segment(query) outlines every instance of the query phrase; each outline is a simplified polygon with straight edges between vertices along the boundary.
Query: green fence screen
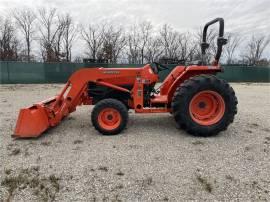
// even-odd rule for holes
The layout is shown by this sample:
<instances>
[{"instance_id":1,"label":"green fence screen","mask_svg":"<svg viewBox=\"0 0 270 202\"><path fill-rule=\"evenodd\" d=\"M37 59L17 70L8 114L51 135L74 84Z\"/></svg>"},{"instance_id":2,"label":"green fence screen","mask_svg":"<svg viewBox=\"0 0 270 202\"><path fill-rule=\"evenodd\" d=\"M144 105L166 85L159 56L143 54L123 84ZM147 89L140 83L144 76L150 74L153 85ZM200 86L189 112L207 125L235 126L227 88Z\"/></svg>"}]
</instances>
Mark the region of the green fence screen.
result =
<instances>
[{"instance_id":1,"label":"green fence screen","mask_svg":"<svg viewBox=\"0 0 270 202\"><path fill-rule=\"evenodd\" d=\"M68 79L71 74L77 70L81 68L88 67L102 67L106 68L113 67L123 67L125 68L140 67L144 66L140 64L94 64L72 63L36 63L14 62L6 62L0 61L0 84L15 84L19 83L23 84L38 83L65 83ZM255 67L241 66L223 66L225 72L217 74L219 77L225 79L230 82L270 82L270 67L263 67L259 66ZM168 74L176 65L168 65L169 69L164 71L160 72L160 76L161 82Z\"/></svg>"}]
</instances>

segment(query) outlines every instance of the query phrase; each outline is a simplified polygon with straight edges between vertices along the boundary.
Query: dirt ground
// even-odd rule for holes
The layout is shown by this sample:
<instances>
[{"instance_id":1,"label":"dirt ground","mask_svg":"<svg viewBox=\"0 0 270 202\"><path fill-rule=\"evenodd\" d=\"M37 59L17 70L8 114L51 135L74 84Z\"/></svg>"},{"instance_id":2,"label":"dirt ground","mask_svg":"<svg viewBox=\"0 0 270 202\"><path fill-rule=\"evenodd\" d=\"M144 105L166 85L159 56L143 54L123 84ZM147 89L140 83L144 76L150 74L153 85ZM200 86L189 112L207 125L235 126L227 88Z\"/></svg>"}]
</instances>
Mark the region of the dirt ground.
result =
<instances>
[{"instance_id":1,"label":"dirt ground","mask_svg":"<svg viewBox=\"0 0 270 202\"><path fill-rule=\"evenodd\" d=\"M163 201L181 201L185 200L214 201L270 201L270 84L232 84L239 100L238 113L233 124L227 130L214 137L208 138L194 137L177 128L172 116L168 114L137 115L131 112L127 129L119 136L102 136L92 127L90 117L92 107L86 106L80 107L58 126L48 131L41 137L37 139L15 140L11 138L16 121L19 109L25 107L54 95L59 92L62 85L48 84L50 85L0 85L0 201Z\"/></svg>"}]
</instances>

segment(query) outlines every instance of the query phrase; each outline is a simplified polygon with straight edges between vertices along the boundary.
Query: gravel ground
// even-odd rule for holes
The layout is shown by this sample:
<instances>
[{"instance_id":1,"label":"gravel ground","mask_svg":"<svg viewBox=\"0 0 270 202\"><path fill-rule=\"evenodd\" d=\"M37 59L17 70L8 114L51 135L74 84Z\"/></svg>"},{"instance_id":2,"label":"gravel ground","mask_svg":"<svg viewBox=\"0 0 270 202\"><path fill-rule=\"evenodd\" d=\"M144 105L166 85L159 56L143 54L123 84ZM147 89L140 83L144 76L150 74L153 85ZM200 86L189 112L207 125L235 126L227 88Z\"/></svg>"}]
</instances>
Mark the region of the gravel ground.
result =
<instances>
[{"instance_id":1,"label":"gravel ground","mask_svg":"<svg viewBox=\"0 0 270 202\"><path fill-rule=\"evenodd\" d=\"M183 131L177 128L171 114L156 114L138 115L131 112L127 129L119 136L102 136L92 127L90 119L91 107L87 106L80 107L57 127L48 131L45 135L37 139L13 140L10 136L15 125L19 109L58 93L62 85L0 85L0 201L144 201L180 201L187 200L210 201L216 200L221 201L235 200L244 201L270 201L270 84L232 84L239 100L238 113L233 124L224 132L217 136L209 138L192 137Z\"/></svg>"}]
</instances>

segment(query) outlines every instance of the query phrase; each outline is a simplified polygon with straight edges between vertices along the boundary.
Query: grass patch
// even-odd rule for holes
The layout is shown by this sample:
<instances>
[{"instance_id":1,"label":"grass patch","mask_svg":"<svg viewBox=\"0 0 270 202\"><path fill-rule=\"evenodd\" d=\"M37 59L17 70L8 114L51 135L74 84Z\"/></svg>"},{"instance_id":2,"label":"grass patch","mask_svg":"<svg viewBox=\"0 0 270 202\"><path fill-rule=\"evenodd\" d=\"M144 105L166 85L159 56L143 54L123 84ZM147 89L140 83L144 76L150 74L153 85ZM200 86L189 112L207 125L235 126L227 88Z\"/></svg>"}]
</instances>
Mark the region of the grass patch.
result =
<instances>
[{"instance_id":1,"label":"grass patch","mask_svg":"<svg viewBox=\"0 0 270 202\"><path fill-rule=\"evenodd\" d=\"M72 143L76 144L80 144L84 142L81 140L76 140Z\"/></svg>"},{"instance_id":2,"label":"grass patch","mask_svg":"<svg viewBox=\"0 0 270 202\"><path fill-rule=\"evenodd\" d=\"M27 150L30 148L25 148L24 155L26 157L30 155L29 151Z\"/></svg>"},{"instance_id":3,"label":"grass patch","mask_svg":"<svg viewBox=\"0 0 270 202\"><path fill-rule=\"evenodd\" d=\"M42 144L40 145L46 146L50 146L52 143L49 141L45 141L40 143Z\"/></svg>"},{"instance_id":4,"label":"grass patch","mask_svg":"<svg viewBox=\"0 0 270 202\"><path fill-rule=\"evenodd\" d=\"M249 146L247 146L243 149L246 151L252 150L251 149L251 147Z\"/></svg>"},{"instance_id":5,"label":"grass patch","mask_svg":"<svg viewBox=\"0 0 270 202\"><path fill-rule=\"evenodd\" d=\"M118 194L115 196L114 197L111 201L114 202L123 202L121 201L123 200L119 199L119 195ZM106 200L105 199L105 201L106 201Z\"/></svg>"},{"instance_id":6,"label":"grass patch","mask_svg":"<svg viewBox=\"0 0 270 202\"><path fill-rule=\"evenodd\" d=\"M120 176L124 176L124 173L123 172L119 170L116 174L116 175Z\"/></svg>"},{"instance_id":7,"label":"grass patch","mask_svg":"<svg viewBox=\"0 0 270 202\"><path fill-rule=\"evenodd\" d=\"M163 201L169 201L169 198L165 196L163 199Z\"/></svg>"},{"instance_id":8,"label":"grass patch","mask_svg":"<svg viewBox=\"0 0 270 202\"><path fill-rule=\"evenodd\" d=\"M22 174L20 174L16 176L7 176L2 180L1 185L2 186L6 187L9 193L9 196L12 196L13 192L19 187L23 187L22 188L24 187L20 185L28 184L28 180L26 176Z\"/></svg>"},{"instance_id":9,"label":"grass patch","mask_svg":"<svg viewBox=\"0 0 270 202\"><path fill-rule=\"evenodd\" d=\"M34 166L30 168L33 169L31 170L38 172L39 172L40 168L39 166Z\"/></svg>"},{"instance_id":10,"label":"grass patch","mask_svg":"<svg viewBox=\"0 0 270 202\"><path fill-rule=\"evenodd\" d=\"M60 185L59 182L60 178L58 178L54 175L52 175L48 177L40 177L39 168L38 166L34 167L33 167L25 169L21 169L18 174L9 175L5 176L3 180L1 182L1 186L5 187L7 190L9 194L6 200L10 201L13 195L15 190L20 191L25 189L28 188L32 191L33 194L39 198L39 201L54 201L55 199L56 193L58 193L60 189Z\"/></svg>"},{"instance_id":11,"label":"grass patch","mask_svg":"<svg viewBox=\"0 0 270 202\"><path fill-rule=\"evenodd\" d=\"M123 189L125 187L121 184L120 184L116 186L115 189Z\"/></svg>"},{"instance_id":12,"label":"grass patch","mask_svg":"<svg viewBox=\"0 0 270 202\"><path fill-rule=\"evenodd\" d=\"M107 172L108 171L108 167L104 166L101 166L97 169L99 170Z\"/></svg>"},{"instance_id":13,"label":"grass patch","mask_svg":"<svg viewBox=\"0 0 270 202\"><path fill-rule=\"evenodd\" d=\"M231 181L235 181L235 178L232 176L228 174L228 175L225 176L225 178Z\"/></svg>"},{"instance_id":14,"label":"grass patch","mask_svg":"<svg viewBox=\"0 0 270 202\"><path fill-rule=\"evenodd\" d=\"M260 125L256 123L251 123L250 126L254 127L258 127Z\"/></svg>"},{"instance_id":15,"label":"grass patch","mask_svg":"<svg viewBox=\"0 0 270 202\"><path fill-rule=\"evenodd\" d=\"M147 177L145 180L144 178L142 183L144 187L145 186L147 186L145 185L149 186L153 184L153 180L152 177Z\"/></svg>"},{"instance_id":16,"label":"grass patch","mask_svg":"<svg viewBox=\"0 0 270 202\"><path fill-rule=\"evenodd\" d=\"M20 154L21 151L20 148L15 148L11 151L10 155L15 156L19 154Z\"/></svg>"},{"instance_id":17,"label":"grass patch","mask_svg":"<svg viewBox=\"0 0 270 202\"><path fill-rule=\"evenodd\" d=\"M71 116L70 116L66 119L69 120L75 120L75 118Z\"/></svg>"},{"instance_id":18,"label":"grass patch","mask_svg":"<svg viewBox=\"0 0 270 202\"><path fill-rule=\"evenodd\" d=\"M212 193L213 189L213 187L211 183L204 177L198 174L196 176L197 181L203 186L204 190L210 193Z\"/></svg>"},{"instance_id":19,"label":"grass patch","mask_svg":"<svg viewBox=\"0 0 270 202\"><path fill-rule=\"evenodd\" d=\"M193 141L192 144L195 145L204 145L205 143L199 140L195 140L197 141Z\"/></svg>"},{"instance_id":20,"label":"grass patch","mask_svg":"<svg viewBox=\"0 0 270 202\"><path fill-rule=\"evenodd\" d=\"M11 169L5 169L4 173L7 175L10 175L12 171Z\"/></svg>"},{"instance_id":21,"label":"grass patch","mask_svg":"<svg viewBox=\"0 0 270 202\"><path fill-rule=\"evenodd\" d=\"M60 185L59 182L60 178L59 178L54 175L50 175L49 178L50 181L52 185L55 189L58 193L60 189Z\"/></svg>"}]
</instances>

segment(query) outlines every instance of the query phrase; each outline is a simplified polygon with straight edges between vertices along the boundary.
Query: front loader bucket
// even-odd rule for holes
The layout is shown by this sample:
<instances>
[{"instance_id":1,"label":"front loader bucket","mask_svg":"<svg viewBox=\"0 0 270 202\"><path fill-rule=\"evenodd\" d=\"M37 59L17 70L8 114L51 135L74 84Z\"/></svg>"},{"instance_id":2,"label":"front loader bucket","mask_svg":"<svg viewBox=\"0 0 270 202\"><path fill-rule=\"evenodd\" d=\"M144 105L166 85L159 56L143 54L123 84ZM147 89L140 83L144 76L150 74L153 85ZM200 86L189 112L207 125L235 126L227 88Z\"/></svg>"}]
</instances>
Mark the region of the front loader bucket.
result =
<instances>
[{"instance_id":1,"label":"front loader bucket","mask_svg":"<svg viewBox=\"0 0 270 202\"><path fill-rule=\"evenodd\" d=\"M18 118L16 125L15 132L13 136L16 137L22 138L31 137L37 137L42 134L45 130L49 128L49 121L48 116L45 109L43 105L37 104L29 108L27 108L21 109Z\"/></svg>"}]
</instances>

